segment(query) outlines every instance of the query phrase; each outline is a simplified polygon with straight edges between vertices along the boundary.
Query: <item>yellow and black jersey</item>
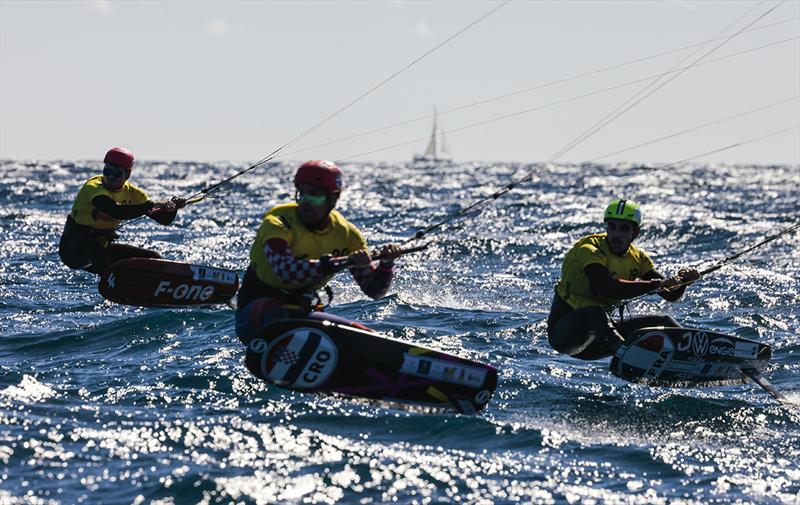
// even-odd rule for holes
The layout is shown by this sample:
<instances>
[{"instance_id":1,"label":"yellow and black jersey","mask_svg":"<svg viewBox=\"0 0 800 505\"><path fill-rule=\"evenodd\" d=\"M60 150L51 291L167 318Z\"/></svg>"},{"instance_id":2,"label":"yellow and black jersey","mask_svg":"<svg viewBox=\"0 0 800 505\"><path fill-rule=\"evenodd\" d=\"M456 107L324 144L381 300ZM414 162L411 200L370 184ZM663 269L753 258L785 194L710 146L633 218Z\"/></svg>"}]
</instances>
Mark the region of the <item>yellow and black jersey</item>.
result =
<instances>
[{"instance_id":1,"label":"yellow and black jersey","mask_svg":"<svg viewBox=\"0 0 800 505\"><path fill-rule=\"evenodd\" d=\"M619 300L604 298L592 292L590 282L584 270L590 264L600 264L607 268L615 279L630 280L640 279L654 268L654 264L647 254L631 244L626 252L621 256L612 252L606 239L607 233L589 235L580 239L566 255L562 268L561 278L556 288L559 295L564 300L574 309L590 306L610 306L616 304Z\"/></svg>"}]
</instances>

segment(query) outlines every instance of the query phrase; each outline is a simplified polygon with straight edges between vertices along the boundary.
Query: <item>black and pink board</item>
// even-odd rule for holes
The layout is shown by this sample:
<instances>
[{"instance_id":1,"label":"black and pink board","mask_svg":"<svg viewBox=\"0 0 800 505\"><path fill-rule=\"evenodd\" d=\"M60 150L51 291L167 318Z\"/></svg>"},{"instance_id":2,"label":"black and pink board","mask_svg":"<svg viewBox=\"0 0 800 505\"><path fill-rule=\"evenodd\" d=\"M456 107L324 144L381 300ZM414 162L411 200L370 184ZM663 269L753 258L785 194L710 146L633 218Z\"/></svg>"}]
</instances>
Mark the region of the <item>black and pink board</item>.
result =
<instances>
[{"instance_id":1,"label":"black and pink board","mask_svg":"<svg viewBox=\"0 0 800 505\"><path fill-rule=\"evenodd\" d=\"M101 276L98 288L101 295L108 300L121 304L151 307L190 306L227 303L237 292L239 285L238 275L234 271L204 266L157 259L141 258L134 258L116 261Z\"/></svg>"},{"instance_id":2,"label":"black and pink board","mask_svg":"<svg viewBox=\"0 0 800 505\"><path fill-rule=\"evenodd\" d=\"M746 377L762 373L772 354L770 346L759 342L731 335L690 328L664 328L656 327L637 330L628 340L630 344L619 347L611 362L611 372L618 377L630 381L662 386L694 386L742 383Z\"/></svg>"},{"instance_id":3,"label":"black and pink board","mask_svg":"<svg viewBox=\"0 0 800 505\"><path fill-rule=\"evenodd\" d=\"M312 393L337 394L392 403L410 404L474 414L487 405L497 385L497 370L492 366L391 338L382 334L328 321L303 319L276 322L267 327L260 336L249 341L245 362L251 373L267 382L289 389Z\"/></svg>"}]
</instances>

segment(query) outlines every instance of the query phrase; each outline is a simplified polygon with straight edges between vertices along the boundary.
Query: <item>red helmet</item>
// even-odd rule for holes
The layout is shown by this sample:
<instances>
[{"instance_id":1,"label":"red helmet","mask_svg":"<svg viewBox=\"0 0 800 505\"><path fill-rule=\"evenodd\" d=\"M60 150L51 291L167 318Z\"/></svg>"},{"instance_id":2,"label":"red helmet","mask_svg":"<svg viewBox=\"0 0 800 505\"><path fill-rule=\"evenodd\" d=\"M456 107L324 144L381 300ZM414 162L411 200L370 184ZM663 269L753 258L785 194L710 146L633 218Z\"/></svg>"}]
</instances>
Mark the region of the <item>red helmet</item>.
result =
<instances>
[{"instance_id":1,"label":"red helmet","mask_svg":"<svg viewBox=\"0 0 800 505\"><path fill-rule=\"evenodd\" d=\"M133 153L126 149L119 147L114 147L107 152L104 158L104 163L110 163L116 166L121 167L129 171L132 169L135 159Z\"/></svg>"},{"instance_id":2,"label":"red helmet","mask_svg":"<svg viewBox=\"0 0 800 505\"><path fill-rule=\"evenodd\" d=\"M340 193L343 187L343 174L340 168L332 162L323 160L312 160L306 162L299 167L294 178L294 183L296 187L302 185L314 186L323 188L330 193Z\"/></svg>"}]
</instances>

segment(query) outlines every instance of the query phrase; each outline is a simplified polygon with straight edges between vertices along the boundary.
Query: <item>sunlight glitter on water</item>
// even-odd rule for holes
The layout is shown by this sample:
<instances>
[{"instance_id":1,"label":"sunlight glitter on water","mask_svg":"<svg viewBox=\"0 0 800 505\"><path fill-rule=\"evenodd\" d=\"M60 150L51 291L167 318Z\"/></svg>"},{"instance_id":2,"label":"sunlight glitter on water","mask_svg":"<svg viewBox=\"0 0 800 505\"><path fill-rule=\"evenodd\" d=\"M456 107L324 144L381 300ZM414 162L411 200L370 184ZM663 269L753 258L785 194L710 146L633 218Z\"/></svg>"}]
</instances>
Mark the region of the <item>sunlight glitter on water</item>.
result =
<instances>
[{"instance_id":1,"label":"sunlight glitter on water","mask_svg":"<svg viewBox=\"0 0 800 505\"><path fill-rule=\"evenodd\" d=\"M368 302L348 276L336 277L334 313L367 322L388 334L491 363L500 368L500 385L486 412L478 417L404 411L342 398L321 398L277 388L253 379L244 367L230 309L138 309L103 302L95 290L95 277L63 268L53 247L77 187L97 165L60 163L61 168L5 162L0 177L0 226L4 235L0 273L2 356L0 363L0 460L5 465L0 502L216 503L221 502L398 503L664 503L793 501L800 492L798 418L750 384L704 389L665 389L627 384L608 375L608 363L587 363L557 355L547 344L545 320L563 254L582 235L599 231L602 208L627 172L617 166L555 167L472 217L436 235L430 249L399 261L393 296ZM641 242L665 272L719 259L781 228L797 212L796 169L710 166L637 173L626 181L625 191L642 201L646 216ZM767 375L797 401L798 307L800 252L795 238L788 237L693 286L685 300L674 304L645 299L635 311L669 311L692 325L758 338L773 345L775 357ZM469 166L448 167L446 174L394 166L382 172L370 165L351 165L346 170L359 175L341 201L342 212L363 228L371 246L405 238L470 201L499 189L523 165ZM152 246L170 258L242 270L257 227L267 206L290 198L291 163L243 176L229 195L186 208L176 226L164 229L146 221L123 228L125 242ZM136 180L156 199L190 192L243 168L247 164L156 163L137 173Z\"/></svg>"}]
</instances>

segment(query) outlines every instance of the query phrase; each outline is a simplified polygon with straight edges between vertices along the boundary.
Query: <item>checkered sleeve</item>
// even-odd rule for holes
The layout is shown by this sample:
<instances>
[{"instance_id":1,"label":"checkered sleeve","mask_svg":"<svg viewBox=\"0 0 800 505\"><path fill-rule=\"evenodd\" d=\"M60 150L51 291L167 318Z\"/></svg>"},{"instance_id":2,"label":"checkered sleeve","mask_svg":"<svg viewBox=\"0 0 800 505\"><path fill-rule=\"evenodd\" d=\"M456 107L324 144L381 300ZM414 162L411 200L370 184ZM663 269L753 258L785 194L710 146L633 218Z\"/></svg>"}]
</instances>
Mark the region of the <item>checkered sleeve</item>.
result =
<instances>
[{"instance_id":1,"label":"checkered sleeve","mask_svg":"<svg viewBox=\"0 0 800 505\"><path fill-rule=\"evenodd\" d=\"M366 295L373 299L380 299L387 293L393 278L393 266L387 266L378 262L375 262L365 267L350 269L351 274L362 290Z\"/></svg>"},{"instance_id":2,"label":"checkered sleeve","mask_svg":"<svg viewBox=\"0 0 800 505\"><path fill-rule=\"evenodd\" d=\"M276 275L285 283L294 286L301 287L310 283L320 280L326 276L321 272L320 260L295 258L287 242L281 239L274 238L266 241L264 248L265 255L268 263Z\"/></svg>"}]
</instances>

